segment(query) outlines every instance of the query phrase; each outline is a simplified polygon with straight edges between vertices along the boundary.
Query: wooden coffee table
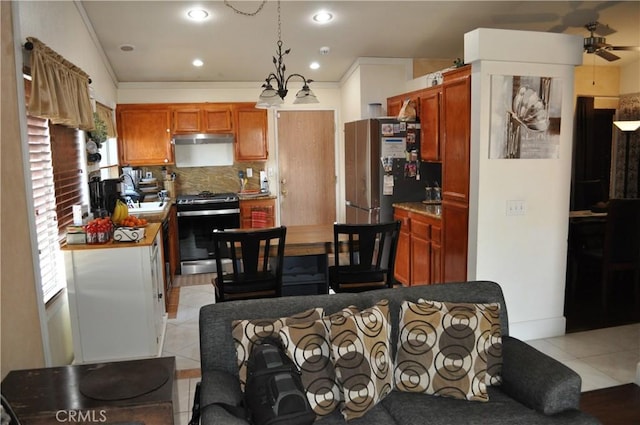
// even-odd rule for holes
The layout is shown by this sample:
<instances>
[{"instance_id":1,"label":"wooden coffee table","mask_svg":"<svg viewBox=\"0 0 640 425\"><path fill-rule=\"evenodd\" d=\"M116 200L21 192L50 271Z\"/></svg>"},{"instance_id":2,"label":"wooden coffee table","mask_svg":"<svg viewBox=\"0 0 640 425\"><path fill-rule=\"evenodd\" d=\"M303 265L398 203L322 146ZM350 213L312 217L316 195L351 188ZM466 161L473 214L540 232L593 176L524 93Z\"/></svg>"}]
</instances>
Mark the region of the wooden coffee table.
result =
<instances>
[{"instance_id":1,"label":"wooden coffee table","mask_svg":"<svg viewBox=\"0 0 640 425\"><path fill-rule=\"evenodd\" d=\"M11 405L23 425L37 424L74 423L85 423L174 425L174 397L178 397L175 388L175 357L164 357L118 362L76 365L48 368L11 371L2 382L2 393Z\"/></svg>"}]
</instances>

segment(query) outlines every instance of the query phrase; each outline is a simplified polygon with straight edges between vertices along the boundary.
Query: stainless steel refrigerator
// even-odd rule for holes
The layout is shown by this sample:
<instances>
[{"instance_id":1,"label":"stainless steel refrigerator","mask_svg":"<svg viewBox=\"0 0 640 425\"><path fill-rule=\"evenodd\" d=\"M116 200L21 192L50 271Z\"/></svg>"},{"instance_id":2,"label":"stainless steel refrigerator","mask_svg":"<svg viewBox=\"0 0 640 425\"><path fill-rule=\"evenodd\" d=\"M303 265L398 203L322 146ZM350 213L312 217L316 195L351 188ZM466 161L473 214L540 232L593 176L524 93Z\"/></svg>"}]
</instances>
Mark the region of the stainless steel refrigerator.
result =
<instances>
[{"instance_id":1,"label":"stainless steel refrigerator","mask_svg":"<svg viewBox=\"0 0 640 425\"><path fill-rule=\"evenodd\" d=\"M427 164L420 161L420 128L417 122L402 122L392 118L376 118L345 123L345 180L346 222L354 224L388 222L393 220L393 209L392 204L400 202L420 201L425 199L425 187L440 179L435 172L429 169Z\"/></svg>"}]
</instances>

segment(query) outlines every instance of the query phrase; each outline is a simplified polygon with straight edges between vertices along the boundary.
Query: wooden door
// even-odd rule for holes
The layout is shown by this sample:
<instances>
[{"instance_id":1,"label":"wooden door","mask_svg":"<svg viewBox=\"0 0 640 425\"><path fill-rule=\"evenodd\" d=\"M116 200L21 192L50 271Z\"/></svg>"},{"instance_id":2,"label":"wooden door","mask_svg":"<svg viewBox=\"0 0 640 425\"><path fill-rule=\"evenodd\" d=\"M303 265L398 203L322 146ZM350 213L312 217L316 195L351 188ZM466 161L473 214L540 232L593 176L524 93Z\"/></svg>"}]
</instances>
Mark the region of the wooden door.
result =
<instances>
[{"instance_id":1,"label":"wooden door","mask_svg":"<svg viewBox=\"0 0 640 425\"><path fill-rule=\"evenodd\" d=\"M281 224L286 226L299 225L332 224L336 221L335 132L335 120L333 111L279 111L278 116L278 155L280 186L280 208Z\"/></svg>"}]
</instances>

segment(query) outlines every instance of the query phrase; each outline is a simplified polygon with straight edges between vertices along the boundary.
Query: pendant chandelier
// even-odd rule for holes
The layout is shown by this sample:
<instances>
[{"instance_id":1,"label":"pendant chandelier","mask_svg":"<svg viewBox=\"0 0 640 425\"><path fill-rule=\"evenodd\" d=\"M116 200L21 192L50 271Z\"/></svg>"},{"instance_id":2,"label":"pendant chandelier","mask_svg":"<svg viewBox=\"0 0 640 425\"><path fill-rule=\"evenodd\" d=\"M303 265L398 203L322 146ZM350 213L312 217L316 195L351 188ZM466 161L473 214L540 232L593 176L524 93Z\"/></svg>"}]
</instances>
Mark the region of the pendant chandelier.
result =
<instances>
[{"instance_id":1,"label":"pendant chandelier","mask_svg":"<svg viewBox=\"0 0 640 425\"><path fill-rule=\"evenodd\" d=\"M273 63L276 69L276 71L269 74L262 86L263 90L255 107L264 108L275 107L282 104L288 92L287 86L289 81L294 77L299 78L303 83L303 88L299 90L293 103L296 104L306 104L319 103L318 99L309 87L309 85L313 80L307 79L300 74L295 73L285 76L286 68L284 61L284 57L290 53L291 49L287 49L283 52L282 48L283 44L281 34L281 23L280 0L277 0L278 29L278 38L276 54L273 58Z\"/></svg>"}]
</instances>

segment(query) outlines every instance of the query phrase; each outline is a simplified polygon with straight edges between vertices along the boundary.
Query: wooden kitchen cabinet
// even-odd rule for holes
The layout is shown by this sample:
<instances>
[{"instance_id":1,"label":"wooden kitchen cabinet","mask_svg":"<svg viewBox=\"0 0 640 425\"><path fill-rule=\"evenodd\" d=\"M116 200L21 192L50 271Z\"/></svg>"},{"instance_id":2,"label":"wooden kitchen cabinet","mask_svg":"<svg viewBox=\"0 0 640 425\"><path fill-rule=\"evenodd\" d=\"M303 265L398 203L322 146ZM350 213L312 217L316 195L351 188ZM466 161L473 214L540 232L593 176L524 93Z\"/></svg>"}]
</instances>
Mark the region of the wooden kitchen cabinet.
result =
<instances>
[{"instance_id":1,"label":"wooden kitchen cabinet","mask_svg":"<svg viewBox=\"0 0 640 425\"><path fill-rule=\"evenodd\" d=\"M441 138L440 112L442 103L442 90L441 86L437 86L422 91L419 97L419 115L421 132L420 145L420 153L422 161L432 161L437 162L441 161L441 148L440 144Z\"/></svg>"},{"instance_id":2,"label":"wooden kitchen cabinet","mask_svg":"<svg viewBox=\"0 0 640 425\"><path fill-rule=\"evenodd\" d=\"M394 208L394 220L401 220L401 226L399 234L396 255L396 260L394 270L396 280L406 286L410 286L411 278L410 274L411 266L410 258L411 230L411 222L409 218L409 212L402 209Z\"/></svg>"},{"instance_id":3,"label":"wooden kitchen cabinet","mask_svg":"<svg viewBox=\"0 0 640 425\"><path fill-rule=\"evenodd\" d=\"M421 90L411 92L402 94L387 98L387 116L394 117L398 116L405 101L409 98L413 103L413 104L416 109L416 116L419 116L420 102L419 97Z\"/></svg>"},{"instance_id":4,"label":"wooden kitchen cabinet","mask_svg":"<svg viewBox=\"0 0 640 425\"><path fill-rule=\"evenodd\" d=\"M396 257L395 270L395 278L405 286L424 285L441 282L442 276L441 272L442 268L441 233L441 219L427 215L398 208L394 208L394 219L402 221Z\"/></svg>"},{"instance_id":5,"label":"wooden kitchen cabinet","mask_svg":"<svg viewBox=\"0 0 640 425\"><path fill-rule=\"evenodd\" d=\"M171 164L175 162L171 137L171 113L168 105L160 104L122 104L116 106L116 114L118 137L118 152L120 165L140 166L161 165Z\"/></svg>"},{"instance_id":6,"label":"wooden kitchen cabinet","mask_svg":"<svg viewBox=\"0 0 640 425\"><path fill-rule=\"evenodd\" d=\"M268 199L260 199L240 200L240 212L241 228L275 227L275 199L270 198ZM254 216L254 212L260 213L259 216Z\"/></svg>"},{"instance_id":7,"label":"wooden kitchen cabinet","mask_svg":"<svg viewBox=\"0 0 640 425\"><path fill-rule=\"evenodd\" d=\"M220 104L207 103L203 104L186 104L174 105L171 107L172 113L172 134L178 134L233 132L233 126L232 108L231 104Z\"/></svg>"},{"instance_id":8,"label":"wooden kitchen cabinet","mask_svg":"<svg viewBox=\"0 0 640 425\"><path fill-rule=\"evenodd\" d=\"M443 139L442 198L468 203L469 187L470 147L471 84L470 67L464 67L444 74L444 81L442 90L443 102L441 125L443 129L444 141Z\"/></svg>"},{"instance_id":9,"label":"wooden kitchen cabinet","mask_svg":"<svg viewBox=\"0 0 640 425\"><path fill-rule=\"evenodd\" d=\"M255 108L255 103L239 103L233 105L233 114L236 132L235 133L235 161L260 161L268 159L267 126L267 110Z\"/></svg>"},{"instance_id":10,"label":"wooden kitchen cabinet","mask_svg":"<svg viewBox=\"0 0 640 425\"><path fill-rule=\"evenodd\" d=\"M111 242L101 245L69 245L63 248L65 263L75 363L97 362L160 356L162 348L162 341L167 318L164 302L162 237L159 223L150 223L145 229L146 237L138 242Z\"/></svg>"},{"instance_id":11,"label":"wooden kitchen cabinet","mask_svg":"<svg viewBox=\"0 0 640 425\"><path fill-rule=\"evenodd\" d=\"M442 205L443 239L442 249L443 263L443 282L467 281L468 231L469 204L470 152L471 86L471 66L465 66L444 74L441 124L444 136L442 147Z\"/></svg>"}]
</instances>

